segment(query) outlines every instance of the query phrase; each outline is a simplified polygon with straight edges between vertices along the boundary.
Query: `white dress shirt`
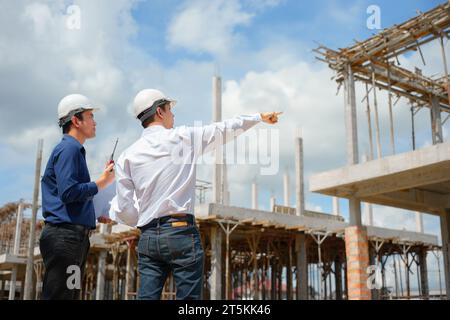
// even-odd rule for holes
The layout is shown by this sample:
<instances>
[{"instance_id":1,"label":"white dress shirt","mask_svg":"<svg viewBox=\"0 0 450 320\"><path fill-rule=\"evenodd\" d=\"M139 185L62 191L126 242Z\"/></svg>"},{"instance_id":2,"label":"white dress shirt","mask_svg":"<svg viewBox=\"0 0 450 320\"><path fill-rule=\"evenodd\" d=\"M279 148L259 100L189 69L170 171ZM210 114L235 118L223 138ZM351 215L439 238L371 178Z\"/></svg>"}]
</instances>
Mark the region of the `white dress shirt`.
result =
<instances>
[{"instance_id":1,"label":"white dress shirt","mask_svg":"<svg viewBox=\"0 0 450 320\"><path fill-rule=\"evenodd\" d=\"M227 142L249 129L261 121L260 113L249 116L242 115L232 119L200 127L190 127L182 126L171 129L167 129L159 125L150 126L144 130L141 137L121 154L115 166L116 174L116 195L111 202L110 215L111 219L123 224L140 227L144 226L154 219L176 213L185 213L194 214L195 199L196 165L197 160L202 154L213 150L219 145Z\"/></svg>"}]
</instances>

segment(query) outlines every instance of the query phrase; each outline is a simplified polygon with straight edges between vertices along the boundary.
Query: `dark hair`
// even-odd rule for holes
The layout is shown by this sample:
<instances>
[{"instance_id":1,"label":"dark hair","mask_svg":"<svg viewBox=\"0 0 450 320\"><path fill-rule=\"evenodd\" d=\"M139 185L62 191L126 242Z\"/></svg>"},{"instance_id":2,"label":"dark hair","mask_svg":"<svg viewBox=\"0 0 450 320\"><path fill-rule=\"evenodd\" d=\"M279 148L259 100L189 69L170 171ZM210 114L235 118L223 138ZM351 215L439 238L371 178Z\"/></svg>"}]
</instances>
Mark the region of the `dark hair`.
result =
<instances>
[{"instance_id":1,"label":"dark hair","mask_svg":"<svg viewBox=\"0 0 450 320\"><path fill-rule=\"evenodd\" d=\"M143 127L143 128L147 128L151 123L155 121L155 117L157 113L154 114L148 118L148 119L141 123ZM165 104L157 108L162 108L166 113L166 110L167 112L166 107L169 104Z\"/></svg>"},{"instance_id":2,"label":"dark hair","mask_svg":"<svg viewBox=\"0 0 450 320\"><path fill-rule=\"evenodd\" d=\"M64 126L63 124L62 130L63 134L67 134L69 132L72 122L73 121L71 121L67 122ZM79 120L83 120L83 114L84 110L83 112L76 113L74 116L78 118Z\"/></svg>"}]
</instances>

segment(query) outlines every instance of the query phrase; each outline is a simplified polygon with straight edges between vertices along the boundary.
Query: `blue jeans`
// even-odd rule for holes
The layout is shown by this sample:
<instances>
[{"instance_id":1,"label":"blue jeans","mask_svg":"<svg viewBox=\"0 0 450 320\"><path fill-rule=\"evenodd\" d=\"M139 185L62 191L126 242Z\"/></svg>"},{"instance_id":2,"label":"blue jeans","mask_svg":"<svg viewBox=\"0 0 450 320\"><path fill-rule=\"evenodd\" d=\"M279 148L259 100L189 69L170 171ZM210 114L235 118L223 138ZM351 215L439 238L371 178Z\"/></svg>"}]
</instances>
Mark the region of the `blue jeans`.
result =
<instances>
[{"instance_id":1,"label":"blue jeans","mask_svg":"<svg viewBox=\"0 0 450 320\"><path fill-rule=\"evenodd\" d=\"M176 296L177 300L198 300L202 298L204 253L201 244L199 231L196 226L192 215L188 215L183 217L166 217L155 219L148 225L141 229L141 234L138 246L138 269L140 276L140 286L138 294L138 299L145 300L156 300L160 299L164 284L170 272L172 272L176 288Z\"/></svg>"}]
</instances>

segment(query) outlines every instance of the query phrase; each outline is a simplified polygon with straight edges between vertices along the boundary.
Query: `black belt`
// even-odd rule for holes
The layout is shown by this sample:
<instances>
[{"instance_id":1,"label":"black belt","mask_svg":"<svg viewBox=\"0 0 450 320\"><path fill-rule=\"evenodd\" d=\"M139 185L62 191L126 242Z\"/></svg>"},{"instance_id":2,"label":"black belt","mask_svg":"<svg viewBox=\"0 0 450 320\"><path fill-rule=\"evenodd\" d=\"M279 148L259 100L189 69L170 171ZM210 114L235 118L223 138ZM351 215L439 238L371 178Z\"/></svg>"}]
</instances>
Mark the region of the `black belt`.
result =
<instances>
[{"instance_id":1,"label":"black belt","mask_svg":"<svg viewBox=\"0 0 450 320\"><path fill-rule=\"evenodd\" d=\"M194 225L195 223L195 219L194 215L190 214L171 214L173 215L169 215L157 218L152 219L149 223L141 227L137 227L142 231L144 231L149 228L156 227L167 222L172 222L172 226L174 227L179 226L184 226L178 223L185 222L189 225Z\"/></svg>"},{"instance_id":2,"label":"black belt","mask_svg":"<svg viewBox=\"0 0 450 320\"><path fill-rule=\"evenodd\" d=\"M92 232L92 230L88 227L81 225L72 224L68 223L62 223L56 224L48 222L45 222L45 224L50 226L53 227L63 228L66 229L81 233L84 236L90 236Z\"/></svg>"}]
</instances>

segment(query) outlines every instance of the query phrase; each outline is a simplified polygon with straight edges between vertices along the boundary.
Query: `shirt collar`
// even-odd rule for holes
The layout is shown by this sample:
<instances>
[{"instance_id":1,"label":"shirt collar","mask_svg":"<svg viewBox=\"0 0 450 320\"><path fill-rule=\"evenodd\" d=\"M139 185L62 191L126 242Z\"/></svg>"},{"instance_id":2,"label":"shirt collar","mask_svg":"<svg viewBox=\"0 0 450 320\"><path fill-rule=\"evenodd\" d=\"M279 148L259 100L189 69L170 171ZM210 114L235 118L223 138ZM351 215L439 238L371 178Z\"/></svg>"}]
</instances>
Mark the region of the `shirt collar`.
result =
<instances>
[{"instance_id":1,"label":"shirt collar","mask_svg":"<svg viewBox=\"0 0 450 320\"><path fill-rule=\"evenodd\" d=\"M156 132L163 131L161 130L166 130L164 126L160 125L153 125L148 127L143 130L142 136Z\"/></svg>"},{"instance_id":2,"label":"shirt collar","mask_svg":"<svg viewBox=\"0 0 450 320\"><path fill-rule=\"evenodd\" d=\"M62 140L68 143L72 144L76 146L81 150L85 149L84 148L82 144L79 141L73 137L67 134L64 134Z\"/></svg>"}]
</instances>

